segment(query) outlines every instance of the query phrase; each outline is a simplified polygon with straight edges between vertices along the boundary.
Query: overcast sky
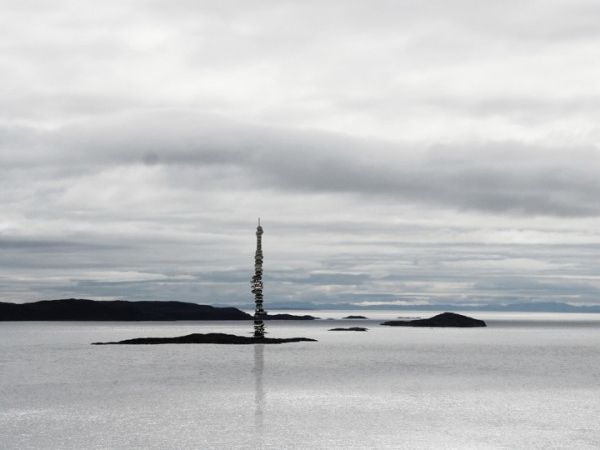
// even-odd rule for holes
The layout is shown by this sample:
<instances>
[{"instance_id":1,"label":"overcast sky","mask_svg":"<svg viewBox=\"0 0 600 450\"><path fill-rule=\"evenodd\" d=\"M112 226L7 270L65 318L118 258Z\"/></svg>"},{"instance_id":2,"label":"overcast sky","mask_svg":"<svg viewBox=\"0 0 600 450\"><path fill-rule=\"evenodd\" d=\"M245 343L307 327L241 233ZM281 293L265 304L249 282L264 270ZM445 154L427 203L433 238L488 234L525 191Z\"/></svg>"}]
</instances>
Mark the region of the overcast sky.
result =
<instances>
[{"instance_id":1,"label":"overcast sky","mask_svg":"<svg viewBox=\"0 0 600 450\"><path fill-rule=\"evenodd\" d=\"M596 0L490 1L276 0L162 1L0 0L0 300L17 302L66 297L145 300L179 300L253 307L249 284L253 270L256 218L261 216L264 227L265 304L334 303L491 303L556 301L600 305L600 3Z\"/></svg>"}]
</instances>

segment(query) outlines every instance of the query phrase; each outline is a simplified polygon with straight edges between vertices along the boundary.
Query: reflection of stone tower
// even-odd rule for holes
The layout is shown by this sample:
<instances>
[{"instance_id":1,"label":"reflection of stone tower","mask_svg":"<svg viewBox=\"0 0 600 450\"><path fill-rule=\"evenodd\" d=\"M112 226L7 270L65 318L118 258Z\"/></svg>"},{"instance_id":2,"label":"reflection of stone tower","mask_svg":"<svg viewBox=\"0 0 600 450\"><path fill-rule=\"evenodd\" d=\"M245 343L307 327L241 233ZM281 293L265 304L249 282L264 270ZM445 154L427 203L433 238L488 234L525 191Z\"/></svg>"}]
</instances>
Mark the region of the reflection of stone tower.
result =
<instances>
[{"instance_id":1,"label":"reflection of stone tower","mask_svg":"<svg viewBox=\"0 0 600 450\"><path fill-rule=\"evenodd\" d=\"M262 266L263 258L261 242L263 230L260 224L260 217L259 219L256 233L257 239L257 245L255 255L255 274L252 278L251 285L251 292L254 294L255 300L254 331L254 336L260 338L264 338L264 318L266 314L263 308L263 294L262 271Z\"/></svg>"}]
</instances>

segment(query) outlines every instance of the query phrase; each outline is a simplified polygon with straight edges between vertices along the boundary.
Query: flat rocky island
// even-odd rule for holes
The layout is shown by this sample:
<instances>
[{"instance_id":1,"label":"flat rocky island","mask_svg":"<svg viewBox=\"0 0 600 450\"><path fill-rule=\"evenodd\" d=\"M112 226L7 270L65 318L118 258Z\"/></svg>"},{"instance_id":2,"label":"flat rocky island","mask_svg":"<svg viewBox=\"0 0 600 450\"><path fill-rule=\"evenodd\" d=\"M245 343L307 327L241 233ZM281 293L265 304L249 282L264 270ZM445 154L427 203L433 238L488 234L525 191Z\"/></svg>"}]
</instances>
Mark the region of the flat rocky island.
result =
<instances>
[{"instance_id":1,"label":"flat rocky island","mask_svg":"<svg viewBox=\"0 0 600 450\"><path fill-rule=\"evenodd\" d=\"M369 329L362 327L349 327L347 328L334 328L327 330L330 331L357 331L361 332L366 331Z\"/></svg>"},{"instance_id":2,"label":"flat rocky island","mask_svg":"<svg viewBox=\"0 0 600 450\"><path fill-rule=\"evenodd\" d=\"M394 326L417 327L486 327L486 323L483 321L459 314L447 312L443 313L427 319L420 319L405 321L403 320L389 321L381 323L381 325Z\"/></svg>"},{"instance_id":3,"label":"flat rocky island","mask_svg":"<svg viewBox=\"0 0 600 450\"><path fill-rule=\"evenodd\" d=\"M151 337L137 338L114 342L96 342L91 345L147 345L170 344L275 344L299 342L317 342L317 340L303 337L285 338L262 338L241 336L219 333L215 333L201 334L196 333L177 337Z\"/></svg>"}]
</instances>

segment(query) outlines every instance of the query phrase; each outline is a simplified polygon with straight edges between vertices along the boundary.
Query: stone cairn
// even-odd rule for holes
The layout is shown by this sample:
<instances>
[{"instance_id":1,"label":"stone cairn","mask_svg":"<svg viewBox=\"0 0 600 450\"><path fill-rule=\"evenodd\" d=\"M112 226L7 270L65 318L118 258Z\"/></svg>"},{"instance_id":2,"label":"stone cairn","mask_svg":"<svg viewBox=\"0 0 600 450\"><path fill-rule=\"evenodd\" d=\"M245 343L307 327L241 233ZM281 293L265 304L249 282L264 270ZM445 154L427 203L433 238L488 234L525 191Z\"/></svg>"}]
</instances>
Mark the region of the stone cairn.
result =
<instances>
[{"instance_id":1,"label":"stone cairn","mask_svg":"<svg viewBox=\"0 0 600 450\"><path fill-rule=\"evenodd\" d=\"M263 229L260 224L260 219L259 217L256 233L257 239L257 243L255 255L255 273L251 281L251 291L254 295L255 301L254 328L254 337L260 338L264 338L265 331L264 324L264 319L266 314L263 308L263 295L262 268L263 258L261 241L262 239Z\"/></svg>"}]
</instances>

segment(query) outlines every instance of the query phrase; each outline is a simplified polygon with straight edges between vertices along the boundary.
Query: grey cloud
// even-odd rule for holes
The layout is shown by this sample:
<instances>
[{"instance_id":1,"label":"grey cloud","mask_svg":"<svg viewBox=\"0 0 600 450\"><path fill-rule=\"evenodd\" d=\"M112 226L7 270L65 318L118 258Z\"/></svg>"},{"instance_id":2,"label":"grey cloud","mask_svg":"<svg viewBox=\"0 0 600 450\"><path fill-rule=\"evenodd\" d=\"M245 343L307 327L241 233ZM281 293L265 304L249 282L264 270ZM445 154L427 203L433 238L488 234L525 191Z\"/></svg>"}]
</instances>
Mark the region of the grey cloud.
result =
<instances>
[{"instance_id":1,"label":"grey cloud","mask_svg":"<svg viewBox=\"0 0 600 450\"><path fill-rule=\"evenodd\" d=\"M398 112L398 104L403 103L417 109L421 108L432 113L438 111L455 116L491 120L495 119L526 126L542 126L550 121L560 121L566 119L596 117L600 112L600 98L596 93L592 94L586 93L574 95L565 95L558 92L554 95L542 97L529 94L509 94L500 95L480 94L471 96L459 95L444 95L436 97L411 94L401 91L397 92L393 91L388 91L381 97L374 95L356 98L340 96L332 100L340 108L358 111L366 111L383 119Z\"/></svg>"},{"instance_id":2,"label":"grey cloud","mask_svg":"<svg viewBox=\"0 0 600 450\"><path fill-rule=\"evenodd\" d=\"M305 284L326 286L338 285L336 286L357 285L361 285L369 282L371 278L368 274L338 273L312 273L299 275L292 272L284 272L276 271L265 278L268 280L271 279L277 282L290 282L294 284Z\"/></svg>"},{"instance_id":3,"label":"grey cloud","mask_svg":"<svg viewBox=\"0 0 600 450\"><path fill-rule=\"evenodd\" d=\"M127 116L123 119L99 124L92 122L41 134L23 151L14 156L6 150L4 161L7 165L18 163L23 167L47 164L78 167L146 163L218 169L234 169L235 184L291 190L382 196L399 201L438 205L448 208L527 215L571 216L596 216L600 214L599 151L595 148L560 148L512 142L480 142L423 147L364 140L328 133L236 124L213 117L192 115L179 112L167 112L150 115ZM19 137L6 131L3 145L6 149L19 144Z\"/></svg>"},{"instance_id":4,"label":"grey cloud","mask_svg":"<svg viewBox=\"0 0 600 450\"><path fill-rule=\"evenodd\" d=\"M253 251L253 229L256 214L266 221L265 275L268 300L328 302L419 297L419 301L535 299L550 297L597 303L597 253L600 210L598 98L596 53L600 10L593 0L531 2L431 1L191 1L105 1L90 7L72 0L45 1L5 1L0 19L0 68L3 104L0 122L0 297L20 300L72 296L173 299L244 304L249 298L247 282Z\"/></svg>"},{"instance_id":5,"label":"grey cloud","mask_svg":"<svg viewBox=\"0 0 600 450\"><path fill-rule=\"evenodd\" d=\"M575 115L597 115L600 111L600 98L594 95L590 96L559 98L542 98L523 95L511 97L506 96L474 99L454 98L435 98L428 101L432 106L451 111L461 110L469 115L487 117L492 116L512 118L516 122L535 124L550 120L556 120Z\"/></svg>"},{"instance_id":6,"label":"grey cloud","mask_svg":"<svg viewBox=\"0 0 600 450\"><path fill-rule=\"evenodd\" d=\"M112 250L123 247L112 244L93 242L84 242L57 240L51 240L11 238L0 235L0 246L3 250L32 251L39 252L60 250L65 252L74 251L91 250L95 251L102 250Z\"/></svg>"},{"instance_id":7,"label":"grey cloud","mask_svg":"<svg viewBox=\"0 0 600 450\"><path fill-rule=\"evenodd\" d=\"M539 298L557 297L562 298L574 297L592 299L597 300L600 296L600 288L594 286L589 283L581 282L575 282L564 280L557 280L553 282L522 277L499 277L494 279L481 280L474 284L473 288L479 292L512 292L514 296L519 296L522 298L530 298L534 297Z\"/></svg>"}]
</instances>

